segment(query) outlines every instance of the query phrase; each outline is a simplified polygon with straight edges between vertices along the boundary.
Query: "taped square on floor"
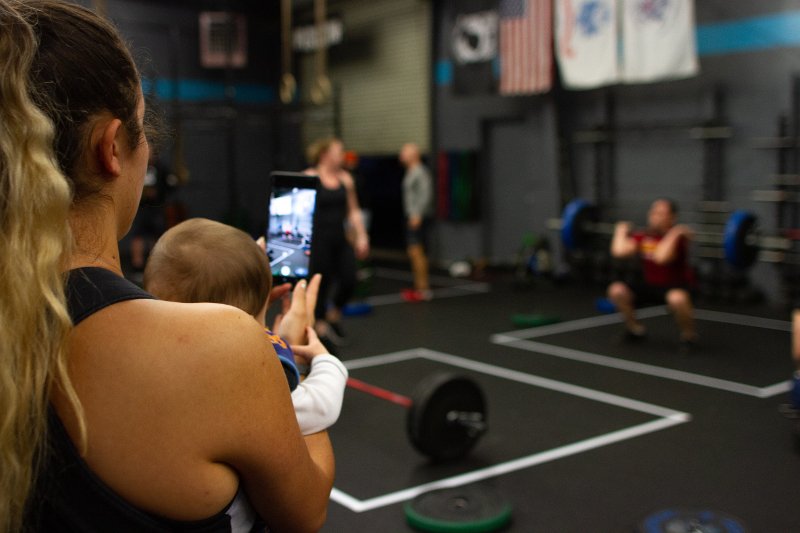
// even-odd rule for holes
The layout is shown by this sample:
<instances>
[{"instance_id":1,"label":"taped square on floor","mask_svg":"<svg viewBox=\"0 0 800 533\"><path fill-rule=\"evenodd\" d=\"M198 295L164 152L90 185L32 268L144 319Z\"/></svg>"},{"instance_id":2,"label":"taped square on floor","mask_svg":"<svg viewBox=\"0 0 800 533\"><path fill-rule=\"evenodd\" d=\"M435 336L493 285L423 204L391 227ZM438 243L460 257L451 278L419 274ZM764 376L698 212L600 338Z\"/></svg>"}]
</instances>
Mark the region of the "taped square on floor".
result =
<instances>
[{"instance_id":1,"label":"taped square on floor","mask_svg":"<svg viewBox=\"0 0 800 533\"><path fill-rule=\"evenodd\" d=\"M688 355L679 357L677 347L677 329L674 333L676 353L667 358L648 359L649 339L622 347L611 348L620 351L638 349L642 357L636 360L576 348L575 343L582 346L591 341L592 346L602 345L604 337L597 330L613 326L618 336L622 319L620 314L601 315L545 326L512 331L493 335L490 340L494 343L532 352L701 386L759 398L767 398L789 391L791 381L770 382L764 375L773 379L789 373L782 367L789 364L788 334L791 330L791 322L760 317L697 309L694 314L698 322L707 322L715 327L734 326L718 339L703 337L701 328L700 345ZM650 320L667 319L669 312L665 305L638 310L637 315L646 326ZM777 363L774 367L765 366L763 357L766 346L771 343L780 348L774 356ZM731 379L727 376L713 376L714 371L720 374L735 374L753 380L752 374L761 373L762 383L747 383L742 379ZM743 328L765 331L759 341L758 333L747 335L737 341L735 337L743 332ZM703 373L674 367L682 365L688 367L705 366ZM747 349L743 343L754 344L753 353L737 353ZM780 343L776 344L775 336L787 342L785 351ZM738 368L730 363L736 356L742 363ZM563 335L572 332L583 332L568 339ZM719 358L708 357L702 350L711 352ZM595 330L593 336L585 335L588 330Z\"/></svg>"},{"instance_id":2,"label":"taped square on floor","mask_svg":"<svg viewBox=\"0 0 800 533\"><path fill-rule=\"evenodd\" d=\"M507 474L638 437L688 422L692 419L689 414L660 406L539 376L423 348L419 348L382 355L347 361L346 365L351 372L361 369L376 367L420 359L430 361L458 369L467 370L481 374L609 405L656 417L651 420L513 459L413 486L366 498L358 498L334 486L330 499L355 512L365 512L409 500L422 493L437 489L460 486Z\"/></svg>"}]
</instances>

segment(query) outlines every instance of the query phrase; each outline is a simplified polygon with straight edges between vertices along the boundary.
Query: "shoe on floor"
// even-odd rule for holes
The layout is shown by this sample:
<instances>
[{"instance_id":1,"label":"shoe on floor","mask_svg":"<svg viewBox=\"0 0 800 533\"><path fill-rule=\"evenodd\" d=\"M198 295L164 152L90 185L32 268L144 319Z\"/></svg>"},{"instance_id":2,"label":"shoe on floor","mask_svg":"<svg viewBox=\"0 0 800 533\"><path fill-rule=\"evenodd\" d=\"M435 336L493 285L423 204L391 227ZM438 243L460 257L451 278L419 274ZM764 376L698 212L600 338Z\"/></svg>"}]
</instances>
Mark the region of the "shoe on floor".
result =
<instances>
[{"instance_id":1,"label":"shoe on floor","mask_svg":"<svg viewBox=\"0 0 800 533\"><path fill-rule=\"evenodd\" d=\"M330 355L337 356L339 355L338 350L338 346L333 342L331 340L327 335L322 335L318 337L322 344L326 349Z\"/></svg>"},{"instance_id":2,"label":"shoe on floor","mask_svg":"<svg viewBox=\"0 0 800 533\"><path fill-rule=\"evenodd\" d=\"M341 340L344 340L347 336L339 321L334 322L328 322L329 327L332 331L334 339L337 337Z\"/></svg>"},{"instance_id":3,"label":"shoe on floor","mask_svg":"<svg viewBox=\"0 0 800 533\"><path fill-rule=\"evenodd\" d=\"M698 335L686 336L681 335L680 340L680 344L681 350L685 353L689 353L697 350L698 346Z\"/></svg>"},{"instance_id":4,"label":"shoe on floor","mask_svg":"<svg viewBox=\"0 0 800 533\"><path fill-rule=\"evenodd\" d=\"M417 303L426 301L430 301L433 297L433 294L431 290L402 289L401 296L404 301L411 303Z\"/></svg>"},{"instance_id":5,"label":"shoe on floor","mask_svg":"<svg viewBox=\"0 0 800 533\"><path fill-rule=\"evenodd\" d=\"M639 325L633 328L626 327L623 336L623 341L633 342L637 342L641 341L646 338L647 334L647 329L643 326Z\"/></svg>"},{"instance_id":6,"label":"shoe on floor","mask_svg":"<svg viewBox=\"0 0 800 533\"><path fill-rule=\"evenodd\" d=\"M331 346L338 348L343 347L347 345L347 340L342 335L344 332L340 324L331 322L319 318L315 326L317 334L323 342L326 347ZM333 356L338 354L330 352Z\"/></svg>"},{"instance_id":7,"label":"shoe on floor","mask_svg":"<svg viewBox=\"0 0 800 533\"><path fill-rule=\"evenodd\" d=\"M792 404L787 403L783 403L778 406L778 412L783 416L788 419L794 419L792 420L800 419L800 410L796 409Z\"/></svg>"},{"instance_id":8,"label":"shoe on floor","mask_svg":"<svg viewBox=\"0 0 800 533\"><path fill-rule=\"evenodd\" d=\"M327 340L337 347L346 347L349 343L344 330L339 321L335 322L326 322L323 335L329 339Z\"/></svg>"}]
</instances>

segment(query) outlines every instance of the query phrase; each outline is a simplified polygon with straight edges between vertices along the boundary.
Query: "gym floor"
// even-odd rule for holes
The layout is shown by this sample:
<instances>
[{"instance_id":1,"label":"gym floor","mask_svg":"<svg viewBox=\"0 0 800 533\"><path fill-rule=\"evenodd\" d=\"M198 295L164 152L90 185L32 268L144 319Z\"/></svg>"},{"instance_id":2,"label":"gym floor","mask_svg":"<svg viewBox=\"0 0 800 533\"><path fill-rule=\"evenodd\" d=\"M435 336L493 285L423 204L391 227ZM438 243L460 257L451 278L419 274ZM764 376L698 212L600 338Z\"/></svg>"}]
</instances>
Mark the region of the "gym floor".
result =
<instances>
[{"instance_id":1,"label":"gym floor","mask_svg":"<svg viewBox=\"0 0 800 533\"><path fill-rule=\"evenodd\" d=\"M452 465L432 465L412 449L405 434L405 409L355 390L347 391L340 421L330 430L337 458L337 479L324 531L411 531L404 518L403 503L420 492L448 485L479 483L497 488L514 506L514 519L507 532L632 532L644 517L659 509L681 507L716 509L736 516L753 532L800 531L796 486L800 475L800 457L795 449L791 423L778 414L777 407L785 398L791 367L788 313L779 309L698 304L699 345L690 352L681 351L673 322L661 306L643 310L649 338L633 345L622 341L618 316L598 314L593 303L604 291L599 287L556 287L545 282L524 288L501 276L487 284L434 276L435 300L423 304L403 304L396 295L411 277L401 270L377 267L370 300L376 306L370 316L346 318L345 325L351 343L340 351L354 378L409 396L420 379L437 370L449 370L475 378L487 395L489 430L466 460ZM539 313L561 317L559 324L519 330L509 320L514 313Z\"/></svg>"}]
</instances>

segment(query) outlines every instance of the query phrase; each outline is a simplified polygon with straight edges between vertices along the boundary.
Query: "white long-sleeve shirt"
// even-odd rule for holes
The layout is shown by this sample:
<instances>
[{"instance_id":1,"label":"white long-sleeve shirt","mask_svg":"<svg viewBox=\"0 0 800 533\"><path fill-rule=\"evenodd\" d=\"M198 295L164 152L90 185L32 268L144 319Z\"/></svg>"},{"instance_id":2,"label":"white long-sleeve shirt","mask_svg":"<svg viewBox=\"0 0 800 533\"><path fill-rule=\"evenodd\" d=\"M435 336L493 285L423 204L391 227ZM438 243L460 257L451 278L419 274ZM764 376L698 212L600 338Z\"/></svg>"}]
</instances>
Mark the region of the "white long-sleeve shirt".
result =
<instances>
[{"instance_id":1,"label":"white long-sleeve shirt","mask_svg":"<svg viewBox=\"0 0 800 533\"><path fill-rule=\"evenodd\" d=\"M303 435L308 435L322 431L330 427L338 420L341 410L348 372L340 360L330 354L316 355L311 361L309 374L297 387L291 394L294 407L299 426Z\"/></svg>"}]
</instances>

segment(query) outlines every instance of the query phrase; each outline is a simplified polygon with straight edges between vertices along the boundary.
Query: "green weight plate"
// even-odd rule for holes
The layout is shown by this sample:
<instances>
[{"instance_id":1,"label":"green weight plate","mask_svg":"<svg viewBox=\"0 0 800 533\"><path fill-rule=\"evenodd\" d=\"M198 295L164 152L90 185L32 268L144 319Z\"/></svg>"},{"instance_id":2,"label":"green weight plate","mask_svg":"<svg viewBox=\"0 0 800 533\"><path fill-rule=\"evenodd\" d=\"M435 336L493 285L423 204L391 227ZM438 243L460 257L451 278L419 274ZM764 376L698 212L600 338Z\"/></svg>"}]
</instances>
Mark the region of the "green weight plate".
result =
<instances>
[{"instance_id":1,"label":"green weight plate","mask_svg":"<svg viewBox=\"0 0 800 533\"><path fill-rule=\"evenodd\" d=\"M418 451L436 461L441 462L456 460L464 456L472 449L484 432L487 414L485 398L479 386L471 379L443 372L431 375L421 381L412 396L412 405L408 412L407 419L408 436L412 444Z\"/></svg>"},{"instance_id":2,"label":"green weight plate","mask_svg":"<svg viewBox=\"0 0 800 533\"><path fill-rule=\"evenodd\" d=\"M511 316L511 320L514 326L526 328L531 327L536 327L553 324L561 322L561 318L556 316L537 314L515 314Z\"/></svg>"},{"instance_id":3,"label":"green weight plate","mask_svg":"<svg viewBox=\"0 0 800 533\"><path fill-rule=\"evenodd\" d=\"M411 526L422 531L440 533L483 533L496 531L507 525L512 517L512 507L496 490L490 487L471 485L434 491L420 495L404 506L405 517Z\"/></svg>"}]
</instances>

